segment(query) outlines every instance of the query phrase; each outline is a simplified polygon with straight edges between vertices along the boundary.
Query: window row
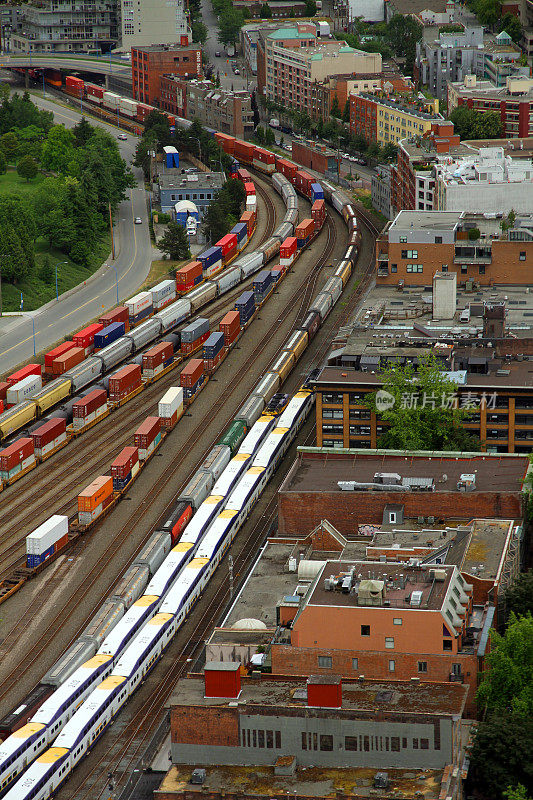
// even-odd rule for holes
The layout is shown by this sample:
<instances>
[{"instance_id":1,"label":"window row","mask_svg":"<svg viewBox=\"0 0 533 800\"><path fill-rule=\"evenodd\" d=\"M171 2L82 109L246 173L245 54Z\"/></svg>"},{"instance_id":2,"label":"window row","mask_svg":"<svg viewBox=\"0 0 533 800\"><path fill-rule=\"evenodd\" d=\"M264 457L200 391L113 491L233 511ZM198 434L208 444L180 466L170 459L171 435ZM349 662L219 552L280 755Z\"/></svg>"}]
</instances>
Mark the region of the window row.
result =
<instances>
[{"instance_id":1,"label":"window row","mask_svg":"<svg viewBox=\"0 0 533 800\"><path fill-rule=\"evenodd\" d=\"M388 736L358 735L360 736L344 736L344 743L340 742L339 747L343 744L346 751L353 752L366 752L375 751L398 752L402 749L409 749L409 737ZM301 748L305 751L319 751L332 752L334 747L333 735L302 731L301 736ZM429 738L412 737L411 742L411 750L429 750Z\"/></svg>"},{"instance_id":2,"label":"window row","mask_svg":"<svg viewBox=\"0 0 533 800\"><path fill-rule=\"evenodd\" d=\"M241 729L241 741L243 747L250 747L262 749L277 749L281 748L281 731L275 730L267 730Z\"/></svg>"}]
</instances>

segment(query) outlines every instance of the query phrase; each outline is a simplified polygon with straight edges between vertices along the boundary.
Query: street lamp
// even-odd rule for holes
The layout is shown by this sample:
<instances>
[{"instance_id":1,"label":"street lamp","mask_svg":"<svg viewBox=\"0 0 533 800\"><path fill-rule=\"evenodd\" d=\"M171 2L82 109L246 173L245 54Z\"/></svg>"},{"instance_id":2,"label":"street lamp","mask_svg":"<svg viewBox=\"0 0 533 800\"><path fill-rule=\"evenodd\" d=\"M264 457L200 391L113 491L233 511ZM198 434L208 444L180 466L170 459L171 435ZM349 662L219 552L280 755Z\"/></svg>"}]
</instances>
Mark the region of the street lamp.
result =
<instances>
[{"instance_id":1,"label":"street lamp","mask_svg":"<svg viewBox=\"0 0 533 800\"><path fill-rule=\"evenodd\" d=\"M199 145L199 160L202 161L201 148L201 142L199 138L194 136L190 136L189 138L191 138L197 141Z\"/></svg>"},{"instance_id":2,"label":"street lamp","mask_svg":"<svg viewBox=\"0 0 533 800\"><path fill-rule=\"evenodd\" d=\"M115 272L116 278L116 294L117 304L119 304L119 299L118 278L118 274L117 269L114 265L110 264L105 265L112 268L113 268Z\"/></svg>"},{"instance_id":3,"label":"street lamp","mask_svg":"<svg viewBox=\"0 0 533 800\"><path fill-rule=\"evenodd\" d=\"M58 301L58 263L64 264L68 264L67 260L63 262L57 262L56 260L55 267L55 273L56 293L56 301Z\"/></svg>"}]
</instances>

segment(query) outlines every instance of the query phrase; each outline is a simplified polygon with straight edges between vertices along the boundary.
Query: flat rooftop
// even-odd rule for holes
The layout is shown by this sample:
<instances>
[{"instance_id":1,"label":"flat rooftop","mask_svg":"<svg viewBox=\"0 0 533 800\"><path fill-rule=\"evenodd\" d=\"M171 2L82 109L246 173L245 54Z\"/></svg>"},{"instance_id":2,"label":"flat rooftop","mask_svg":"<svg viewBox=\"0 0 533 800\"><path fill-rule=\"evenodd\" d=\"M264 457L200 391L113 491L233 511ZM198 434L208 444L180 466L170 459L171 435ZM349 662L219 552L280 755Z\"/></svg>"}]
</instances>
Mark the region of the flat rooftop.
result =
<instances>
[{"instance_id":1,"label":"flat rooftop","mask_svg":"<svg viewBox=\"0 0 533 800\"><path fill-rule=\"evenodd\" d=\"M530 460L526 455L504 454L487 454L483 453L472 455L446 453L410 453L408 457L400 453L394 454L387 450L352 449L339 452L328 448L314 448L298 447L298 457L295 465L280 488L280 492L340 492L338 481L372 482L374 474L378 472L400 474L402 478L434 478L435 493L452 493L460 494L456 487L461 475L474 473L476 477L475 489L470 494L481 492L502 492L520 493ZM340 371L336 368L325 368L321 374ZM443 474L447 475L447 481L440 482ZM398 492L399 499L403 492Z\"/></svg>"},{"instance_id":2,"label":"flat rooftop","mask_svg":"<svg viewBox=\"0 0 533 800\"><path fill-rule=\"evenodd\" d=\"M460 211L400 211L397 215L390 223L387 229L389 231L394 228L400 229L421 228L435 230L454 230L460 223L464 213Z\"/></svg>"},{"instance_id":3,"label":"flat rooftop","mask_svg":"<svg viewBox=\"0 0 533 800\"><path fill-rule=\"evenodd\" d=\"M450 715L461 715L468 687L455 683L440 683L436 685L424 682L364 680L342 678L342 712L372 712L385 711L399 714ZM242 712L251 713L254 706L307 708L307 677L281 678L263 675L260 679L250 678L241 678L241 692L237 701L233 698L217 698L205 697L204 675L191 674L186 678L178 680L169 702L170 706L191 706L233 708L236 702L242 705ZM341 709L335 709L335 713L340 713Z\"/></svg>"},{"instance_id":4,"label":"flat rooftop","mask_svg":"<svg viewBox=\"0 0 533 800\"><path fill-rule=\"evenodd\" d=\"M495 520L475 519L472 525L471 531L467 539L463 557L459 566L462 571L481 579L494 580L498 577L499 571L509 536L513 527L513 522L509 520ZM453 557L453 547L449 556Z\"/></svg>"},{"instance_id":5,"label":"flat rooftop","mask_svg":"<svg viewBox=\"0 0 533 800\"><path fill-rule=\"evenodd\" d=\"M189 797L193 793L203 796L207 791L237 794L241 797L253 797L292 796L335 799L340 793L375 798L376 791L373 787L373 780L379 770L359 768L297 768L294 776L275 775L274 766L232 767L214 767L205 765L206 779L204 785L192 785L190 781L193 769L198 766L179 765L170 767L158 790L162 796L168 797L175 793L180 795L186 792ZM386 769L391 784L389 790L379 789L379 797L397 800L411 800L415 795L422 800L438 797L443 779L443 770L410 770Z\"/></svg>"},{"instance_id":6,"label":"flat rooftop","mask_svg":"<svg viewBox=\"0 0 533 800\"><path fill-rule=\"evenodd\" d=\"M160 188L164 190L169 189L176 189L185 192L205 190L211 188L215 188L220 189L225 182L225 178L222 172L215 172L207 173L199 172L191 174L183 173L177 168L171 168L165 169L162 165L158 165L159 172L158 179Z\"/></svg>"},{"instance_id":7,"label":"flat rooftop","mask_svg":"<svg viewBox=\"0 0 533 800\"><path fill-rule=\"evenodd\" d=\"M385 582L386 590L385 598L394 609L413 609L410 599L413 592L420 592L420 604L416 607L425 610L440 610L444 602L455 567L439 565L438 569L445 573L445 579L441 581L434 581L430 574L432 569L437 569L426 564L427 569L423 569L403 563L364 562L328 561L323 569L321 574L311 595L306 602L307 606L348 607L368 607L368 604L360 603L357 595L339 590L331 591L326 589L324 581L331 576L348 576L351 570L355 570L355 585L359 586L361 581Z\"/></svg>"}]
</instances>

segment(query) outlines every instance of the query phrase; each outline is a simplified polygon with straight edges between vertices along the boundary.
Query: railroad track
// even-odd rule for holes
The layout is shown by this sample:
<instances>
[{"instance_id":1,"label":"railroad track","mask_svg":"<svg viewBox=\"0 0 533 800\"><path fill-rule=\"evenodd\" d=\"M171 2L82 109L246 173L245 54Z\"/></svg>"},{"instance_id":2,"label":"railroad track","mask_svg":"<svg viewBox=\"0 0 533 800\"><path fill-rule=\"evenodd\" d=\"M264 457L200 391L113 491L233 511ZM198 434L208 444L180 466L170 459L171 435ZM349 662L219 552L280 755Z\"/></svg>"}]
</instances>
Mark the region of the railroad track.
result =
<instances>
[{"instance_id":1,"label":"railroad track","mask_svg":"<svg viewBox=\"0 0 533 800\"><path fill-rule=\"evenodd\" d=\"M64 489L72 491L74 479L80 488L109 464L109 458L130 442L133 431L153 409L154 403L168 387L175 383L180 370L177 368L163 378L151 385L136 398L120 408L85 435L70 443L57 459L37 467L37 474L33 471L9 492L2 505L4 518L6 523L0 526L1 547L0 556L0 580L10 574L22 559L26 530L23 536L19 535L21 530L36 524L35 509L39 508L44 520L48 507L57 513L70 515L75 512L76 503L73 498L57 508L57 498ZM220 300L215 301L200 312L209 316L212 329L216 327L226 312L232 308L235 300L254 279L253 275ZM267 224L259 246L271 236L276 225L276 209L274 203L265 190L261 189L266 198ZM87 457L88 446L94 455ZM184 358L179 367L188 362ZM81 462L82 470L77 469Z\"/></svg>"},{"instance_id":2,"label":"railroad track","mask_svg":"<svg viewBox=\"0 0 533 800\"><path fill-rule=\"evenodd\" d=\"M135 510L105 549L93 569L61 606L44 631L40 631L33 642L32 650L23 661L7 674L0 685L0 702L4 699L39 658L59 631L71 617L100 577L105 573L109 563L118 553L134 529L147 515L163 490L169 485L182 485L175 479L189 452L197 445L207 426L215 420L219 423L214 438L216 442L234 414L223 413L230 397L234 395L252 367L260 357L263 349L263 340L269 341L275 337L279 327L279 320L289 316L294 310L310 282L316 284L317 274L316 265L292 292L269 329L265 332L242 366L228 393L222 393L199 421L184 445L170 463L164 474L157 478L146 494L141 508ZM0 650L0 655L14 650L18 641L27 631L18 624L7 636ZM328 234L326 245L319 259L324 263L330 258L336 238ZM93 607L99 607L114 585L113 580L98 599L92 603ZM36 608L40 608L43 599L36 598L24 621L28 622ZM82 624L71 639L67 647L78 637L86 623ZM198 460L203 460L211 448L211 443ZM146 539L135 550L134 557L139 553ZM273 357L273 361L281 351L281 344ZM69 566L65 563L59 568L67 571ZM116 452L116 442L113 436L113 452ZM194 473L193 469L186 480Z\"/></svg>"}]
</instances>

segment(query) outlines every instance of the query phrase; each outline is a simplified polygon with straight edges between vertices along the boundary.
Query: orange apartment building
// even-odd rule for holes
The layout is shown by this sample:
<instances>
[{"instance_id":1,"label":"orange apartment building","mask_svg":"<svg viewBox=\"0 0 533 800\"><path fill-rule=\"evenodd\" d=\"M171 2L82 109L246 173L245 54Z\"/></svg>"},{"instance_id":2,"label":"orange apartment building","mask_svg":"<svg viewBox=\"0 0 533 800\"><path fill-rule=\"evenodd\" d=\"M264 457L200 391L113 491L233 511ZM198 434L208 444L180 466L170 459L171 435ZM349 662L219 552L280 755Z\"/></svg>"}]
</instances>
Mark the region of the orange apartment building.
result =
<instances>
[{"instance_id":1,"label":"orange apartment building","mask_svg":"<svg viewBox=\"0 0 533 800\"><path fill-rule=\"evenodd\" d=\"M161 78L165 75L171 74L183 77L196 77L202 75L202 51L200 45L190 44L182 46L174 45L153 45L131 48L132 84L133 95L136 100L149 105L158 105L161 97Z\"/></svg>"},{"instance_id":2,"label":"orange apartment building","mask_svg":"<svg viewBox=\"0 0 533 800\"><path fill-rule=\"evenodd\" d=\"M415 566L401 563L327 561L297 608L290 632L284 632L271 646L272 673L277 674L337 674L350 677L370 677L374 679L416 680L434 682L459 682L468 687L467 710L471 715L475 710L475 694L488 646L488 633L494 618L494 607L487 604L474 606L474 587L465 580L456 566L419 564Z\"/></svg>"},{"instance_id":3,"label":"orange apartment building","mask_svg":"<svg viewBox=\"0 0 533 800\"><path fill-rule=\"evenodd\" d=\"M424 286L431 283L436 272L456 272L458 287L470 282L486 286L495 284L530 286L533 261L533 214L524 214L516 217L514 225L508 230L502 230L502 215L454 211L401 211L386 227L376 243L376 281L382 285L397 285L400 280L407 286Z\"/></svg>"}]
</instances>

